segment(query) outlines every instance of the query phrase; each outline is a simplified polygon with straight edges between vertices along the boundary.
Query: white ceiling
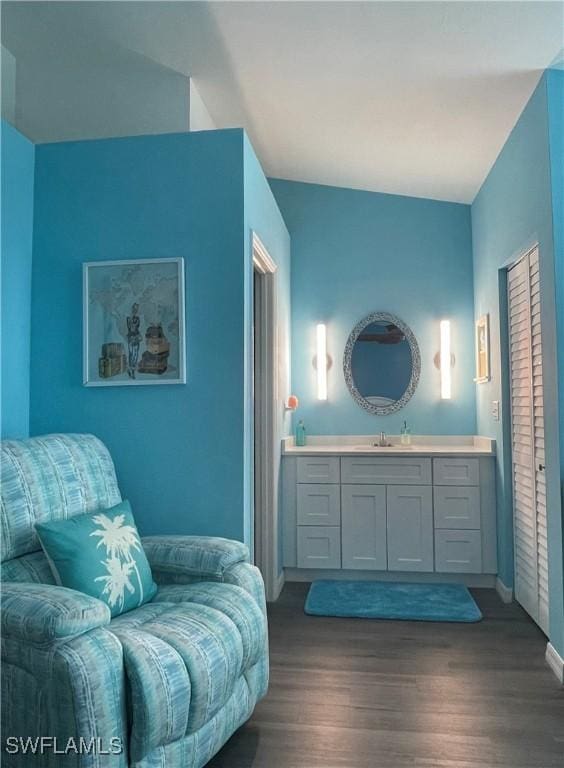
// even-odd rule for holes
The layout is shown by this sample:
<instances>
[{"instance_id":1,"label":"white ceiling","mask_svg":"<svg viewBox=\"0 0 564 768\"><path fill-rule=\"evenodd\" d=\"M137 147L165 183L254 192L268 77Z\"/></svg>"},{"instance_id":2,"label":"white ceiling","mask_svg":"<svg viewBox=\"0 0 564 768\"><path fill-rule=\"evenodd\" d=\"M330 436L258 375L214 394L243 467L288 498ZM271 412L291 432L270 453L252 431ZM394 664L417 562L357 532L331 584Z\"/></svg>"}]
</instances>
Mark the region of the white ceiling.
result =
<instances>
[{"instance_id":1,"label":"white ceiling","mask_svg":"<svg viewBox=\"0 0 564 768\"><path fill-rule=\"evenodd\" d=\"M103 77L120 67L157 67L160 74L193 76L215 122L222 127L244 125L269 176L461 202L472 201L542 73L560 54L564 30L562 2L165 2L2 3L3 43L16 56L20 101L26 108L17 115L22 129L36 141L61 139L61 123L46 104L55 102L64 113L66 80L60 73L79 64L81 71L104 63ZM79 128L85 138L92 135L91 114ZM41 82L40 93L30 97L35 82Z\"/></svg>"}]
</instances>

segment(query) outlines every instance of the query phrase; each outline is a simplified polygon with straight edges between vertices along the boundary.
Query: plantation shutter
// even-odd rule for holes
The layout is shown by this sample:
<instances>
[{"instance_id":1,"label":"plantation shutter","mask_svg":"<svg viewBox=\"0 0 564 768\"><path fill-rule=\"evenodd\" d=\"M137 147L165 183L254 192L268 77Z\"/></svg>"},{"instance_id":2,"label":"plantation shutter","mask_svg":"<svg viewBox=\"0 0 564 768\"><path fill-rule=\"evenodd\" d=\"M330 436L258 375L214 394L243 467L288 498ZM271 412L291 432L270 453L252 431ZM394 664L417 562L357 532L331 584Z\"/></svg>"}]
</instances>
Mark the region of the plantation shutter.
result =
<instances>
[{"instance_id":1,"label":"plantation shutter","mask_svg":"<svg viewBox=\"0 0 564 768\"><path fill-rule=\"evenodd\" d=\"M535 248L508 271L508 292L511 383L512 448L515 574L515 597L545 632L548 632L548 576L546 490L544 468L545 457L540 290L538 249Z\"/></svg>"}]
</instances>

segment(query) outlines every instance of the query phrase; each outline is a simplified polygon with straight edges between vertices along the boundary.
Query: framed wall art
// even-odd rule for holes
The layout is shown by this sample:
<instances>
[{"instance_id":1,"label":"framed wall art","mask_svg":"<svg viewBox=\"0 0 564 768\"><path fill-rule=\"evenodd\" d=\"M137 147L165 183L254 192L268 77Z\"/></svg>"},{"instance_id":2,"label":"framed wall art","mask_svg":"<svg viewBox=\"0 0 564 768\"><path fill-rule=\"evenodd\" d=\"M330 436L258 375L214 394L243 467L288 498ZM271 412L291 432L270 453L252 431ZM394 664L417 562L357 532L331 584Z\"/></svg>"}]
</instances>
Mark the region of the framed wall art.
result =
<instances>
[{"instance_id":1,"label":"framed wall art","mask_svg":"<svg viewBox=\"0 0 564 768\"><path fill-rule=\"evenodd\" d=\"M489 315L487 314L480 317L476 323L475 332L476 360L476 376L475 381L478 383L484 383L490 381L490 338Z\"/></svg>"},{"instance_id":2,"label":"framed wall art","mask_svg":"<svg viewBox=\"0 0 564 768\"><path fill-rule=\"evenodd\" d=\"M164 384L182 384L186 382L184 263L182 258L151 259L89 262L83 264L83 383L87 386L122 386Z\"/></svg>"}]
</instances>

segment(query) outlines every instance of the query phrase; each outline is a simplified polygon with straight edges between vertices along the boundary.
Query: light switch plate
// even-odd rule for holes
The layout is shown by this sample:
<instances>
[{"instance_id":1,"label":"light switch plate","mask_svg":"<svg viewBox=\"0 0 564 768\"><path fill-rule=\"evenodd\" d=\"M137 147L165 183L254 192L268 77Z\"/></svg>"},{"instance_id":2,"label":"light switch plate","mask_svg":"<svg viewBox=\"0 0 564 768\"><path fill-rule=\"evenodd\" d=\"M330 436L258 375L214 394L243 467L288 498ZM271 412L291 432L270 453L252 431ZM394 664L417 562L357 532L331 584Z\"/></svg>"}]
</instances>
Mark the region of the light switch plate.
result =
<instances>
[{"instance_id":1,"label":"light switch plate","mask_svg":"<svg viewBox=\"0 0 564 768\"><path fill-rule=\"evenodd\" d=\"M491 412L493 419L498 422L500 419L500 404L498 400L494 400L493 402L492 400Z\"/></svg>"}]
</instances>

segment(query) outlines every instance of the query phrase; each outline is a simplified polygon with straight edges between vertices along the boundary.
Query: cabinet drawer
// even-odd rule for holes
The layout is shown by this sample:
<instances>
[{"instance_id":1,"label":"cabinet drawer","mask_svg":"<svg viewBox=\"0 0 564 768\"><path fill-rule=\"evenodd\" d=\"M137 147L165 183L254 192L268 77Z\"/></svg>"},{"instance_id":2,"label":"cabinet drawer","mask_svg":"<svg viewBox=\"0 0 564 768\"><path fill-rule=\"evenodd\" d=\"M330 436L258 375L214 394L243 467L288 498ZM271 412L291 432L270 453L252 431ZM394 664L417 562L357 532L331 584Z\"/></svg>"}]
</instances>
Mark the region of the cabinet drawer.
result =
<instances>
[{"instance_id":1,"label":"cabinet drawer","mask_svg":"<svg viewBox=\"0 0 564 768\"><path fill-rule=\"evenodd\" d=\"M297 526L297 568L341 569L341 554L340 527L322 526Z\"/></svg>"},{"instance_id":2,"label":"cabinet drawer","mask_svg":"<svg viewBox=\"0 0 564 768\"><path fill-rule=\"evenodd\" d=\"M479 460L475 458L435 458L433 461L433 481L435 485L475 486L479 486Z\"/></svg>"},{"instance_id":3,"label":"cabinet drawer","mask_svg":"<svg viewBox=\"0 0 564 768\"><path fill-rule=\"evenodd\" d=\"M297 479L298 483L340 483L340 460L338 456L320 457L303 457L301 456L297 458Z\"/></svg>"},{"instance_id":4,"label":"cabinet drawer","mask_svg":"<svg viewBox=\"0 0 564 768\"><path fill-rule=\"evenodd\" d=\"M342 485L342 567L346 569L377 570L387 570L386 489L384 485Z\"/></svg>"},{"instance_id":5,"label":"cabinet drawer","mask_svg":"<svg viewBox=\"0 0 564 768\"><path fill-rule=\"evenodd\" d=\"M349 457L341 458L342 483L360 484L364 483L371 484L431 485L431 459L425 458L393 457Z\"/></svg>"},{"instance_id":6,"label":"cabinet drawer","mask_svg":"<svg viewBox=\"0 0 564 768\"><path fill-rule=\"evenodd\" d=\"M436 530L435 535L435 571L445 573L481 573L482 569L481 542L481 531L467 530Z\"/></svg>"},{"instance_id":7,"label":"cabinet drawer","mask_svg":"<svg viewBox=\"0 0 564 768\"><path fill-rule=\"evenodd\" d=\"M340 487L336 484L297 484L297 519L298 525L315 525L336 526L340 525Z\"/></svg>"},{"instance_id":8,"label":"cabinet drawer","mask_svg":"<svg viewBox=\"0 0 564 768\"><path fill-rule=\"evenodd\" d=\"M442 529L480 529L480 488L472 486L465 487L457 486L434 486L434 520L435 528Z\"/></svg>"}]
</instances>

